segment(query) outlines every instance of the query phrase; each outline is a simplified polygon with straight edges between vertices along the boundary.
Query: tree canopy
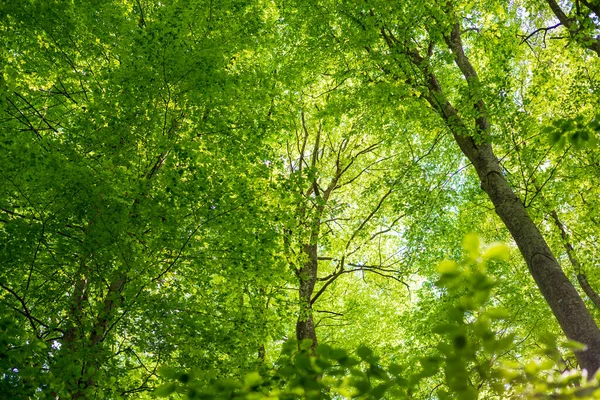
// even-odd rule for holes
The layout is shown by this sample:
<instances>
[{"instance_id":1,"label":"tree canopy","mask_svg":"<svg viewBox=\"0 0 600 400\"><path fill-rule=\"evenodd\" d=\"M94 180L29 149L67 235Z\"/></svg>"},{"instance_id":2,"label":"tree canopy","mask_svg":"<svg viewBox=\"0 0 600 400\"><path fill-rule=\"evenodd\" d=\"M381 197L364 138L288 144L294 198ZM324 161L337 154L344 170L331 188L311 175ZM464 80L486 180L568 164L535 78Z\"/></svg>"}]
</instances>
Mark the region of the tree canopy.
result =
<instances>
[{"instance_id":1,"label":"tree canopy","mask_svg":"<svg viewBox=\"0 0 600 400\"><path fill-rule=\"evenodd\" d=\"M595 0L434 1L260 0L133 0L69 1L0 1L0 392L10 398L52 399L149 398L411 398L416 399L599 398L600 388L596 373L600 368L599 178L600 86L600 7Z\"/></svg>"}]
</instances>

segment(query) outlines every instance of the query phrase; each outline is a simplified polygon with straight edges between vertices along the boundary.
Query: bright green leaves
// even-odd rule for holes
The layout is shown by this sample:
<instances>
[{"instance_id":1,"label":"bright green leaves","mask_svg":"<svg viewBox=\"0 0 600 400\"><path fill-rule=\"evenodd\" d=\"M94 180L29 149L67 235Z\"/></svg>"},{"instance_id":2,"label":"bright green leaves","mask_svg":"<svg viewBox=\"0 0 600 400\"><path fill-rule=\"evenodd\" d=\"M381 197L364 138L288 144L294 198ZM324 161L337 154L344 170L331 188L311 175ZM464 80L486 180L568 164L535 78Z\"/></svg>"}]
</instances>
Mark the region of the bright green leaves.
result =
<instances>
[{"instance_id":1,"label":"bright green leaves","mask_svg":"<svg viewBox=\"0 0 600 400\"><path fill-rule=\"evenodd\" d=\"M175 392L177 388L176 384L172 383L166 383L156 388L154 392L153 392L155 396L160 397L166 397L170 395Z\"/></svg>"},{"instance_id":2,"label":"bright green leaves","mask_svg":"<svg viewBox=\"0 0 600 400\"><path fill-rule=\"evenodd\" d=\"M366 361L370 360L373 356L373 351L367 347L365 346L361 346L356 350L356 353L362 360Z\"/></svg>"},{"instance_id":3,"label":"bright green leaves","mask_svg":"<svg viewBox=\"0 0 600 400\"><path fill-rule=\"evenodd\" d=\"M456 262L449 260L444 260L437 265L436 270L439 274L448 276L457 274L460 272L459 267L459 266Z\"/></svg>"},{"instance_id":4,"label":"bright green leaves","mask_svg":"<svg viewBox=\"0 0 600 400\"><path fill-rule=\"evenodd\" d=\"M256 388L262 384L264 380L258 372L254 371L247 374L244 378L244 386L250 389Z\"/></svg>"},{"instance_id":5,"label":"bright green leaves","mask_svg":"<svg viewBox=\"0 0 600 400\"><path fill-rule=\"evenodd\" d=\"M483 260L490 260L494 259L497 260L508 261L510 254L510 248L504 243L496 242L489 245L484 251L482 255Z\"/></svg>"},{"instance_id":6,"label":"bright green leaves","mask_svg":"<svg viewBox=\"0 0 600 400\"><path fill-rule=\"evenodd\" d=\"M48 350L48 344L31 333L27 332L27 329L10 315L11 309L4 304L10 300L5 296L0 295L1 302L0 306L0 355L0 391L5 398L34 398L37 388L48 384L52 380L44 370L40 362L44 359L40 356Z\"/></svg>"},{"instance_id":7,"label":"bright green leaves","mask_svg":"<svg viewBox=\"0 0 600 400\"><path fill-rule=\"evenodd\" d=\"M210 369L235 371L257 365L256 348L283 334L289 298L277 288L284 286L287 272L280 262L278 235L265 186L271 175L264 161L276 158L263 142L273 86L264 65L270 61L264 34L269 29L260 12L262 2L233 3L104 1L89 8L80 3L50 3L35 0L0 6L0 64L2 73L0 155L2 160L0 198L0 282L17 295L0 288L2 300L13 306L9 312L27 329L9 341L10 347L39 334L57 346L52 349L27 346L27 357L11 360L12 367L24 372L31 359L51 372L38 379L38 388L48 379L61 388L60 397L76 396L79 382L87 382L111 398L151 380L157 358ZM33 333L18 298L36 306L33 319L39 331ZM190 376L182 374L172 378L181 383ZM159 388L158 393L173 391L172 385ZM232 56L246 54L233 64ZM15 389L23 381L13 379Z\"/></svg>"},{"instance_id":8,"label":"bright green leaves","mask_svg":"<svg viewBox=\"0 0 600 400\"><path fill-rule=\"evenodd\" d=\"M478 379L488 382L498 379L497 371L491 369L489 360L509 348L513 340L512 334L502 339L497 337L493 326L496 321L508 318L510 314L500 306L485 310L490 301L492 290L495 285L494 281L487 276L485 261L492 259L507 259L508 249L504 244L491 244L482 255L479 236L471 233L465 236L463 243L463 258L460 262L442 261L436 269L442 275L436 285L445 289L451 302L446 311L446 320L433 328L433 332L442 338L437 348L442 357L436 362L436 370L443 366L447 386L451 393L457 394L460 398L471 399L478 399L478 391L469 383ZM439 393L443 399L450 394Z\"/></svg>"},{"instance_id":9,"label":"bright green leaves","mask_svg":"<svg viewBox=\"0 0 600 400\"><path fill-rule=\"evenodd\" d=\"M282 352L274 369L263 369L246 373L242 381L227 379L216 379L206 374L196 373L191 380L182 384L177 378L178 374L173 371L162 375L170 381L160 386L154 393L157 397L166 397L175 392L183 393L187 399L204 398L263 399L291 399L295 398L312 399L330 398L331 394L354 398L379 399L388 394L397 396L407 391L402 387L407 381L399 375L404 371L398 365L392 364L387 368L379 363L379 359L369 347L362 346L355 351L359 358L348 356L345 350L324 345L316 347L316 355L312 355L305 350L299 350L296 341L289 341L283 344Z\"/></svg>"},{"instance_id":10,"label":"bright green leaves","mask_svg":"<svg viewBox=\"0 0 600 400\"><path fill-rule=\"evenodd\" d=\"M480 204L473 181L459 170L464 164L439 121L421 100L430 93L400 47L404 41L427 57L449 100L456 103L461 118L482 116L471 111L473 101L485 100L493 123L494 147L501 148L508 179L539 199L537 186L553 187L553 179L535 179L544 146L531 137L547 115L565 115L543 131L553 146L583 148L580 167L598 165L595 148L600 116L590 122L574 115L594 115L598 66L580 55L533 53L514 37L521 27L534 25L515 13L527 4L508 6L497 0L456 3L456 15L435 3L376 1L367 8L356 2L186 1L105 1L86 8L79 2L49 2L34 0L0 5L0 49L2 114L0 186L0 282L12 291L0 290L9 323L0 325L2 392L14 398L33 397L40 386L67 398L87 381L108 399L155 382L152 371L159 360L175 368L159 371L165 383L153 392L158 396L278 398L334 397L402 398L431 392L443 375L447 386L437 396L472 398L476 393L466 382L471 379L490 392L498 382L498 354L529 356L532 352L527 333L542 324L532 318L530 281L517 281L506 244L483 245L476 235L465 236L462 260L436 263L458 239L457 224L484 216L483 230L495 232L496 222ZM313 232L320 212L318 289L330 282L313 313L321 336L343 347L319 346L313 356L289 340L272 371L264 367L276 358L282 338L290 335L295 304L293 267L306 260L299 254ZM457 18L464 24L464 46L482 79L469 93L443 38ZM589 204L589 220L594 221L595 169L576 168L581 179L551 193L553 199L582 196L580 203L564 205L568 212ZM547 390L554 388L542 379L548 365L528 361L515 386L535 382ZM573 230L588 238L598 237L592 224L583 222ZM383 24L399 46L387 46L380 33ZM557 361L557 344L547 345L542 356ZM326 277L338 272L343 258L347 268L335 283ZM511 283L498 288L487 270ZM321 194L339 173L328 201ZM564 47L559 40L547 41L553 50ZM23 314L23 303L33 309L31 318ZM582 246L593 260L593 245ZM514 333L525 342L512 343ZM298 118L304 109L306 126Z\"/></svg>"},{"instance_id":11,"label":"bright green leaves","mask_svg":"<svg viewBox=\"0 0 600 400\"><path fill-rule=\"evenodd\" d=\"M437 270L443 275L438 285L446 291L439 300L444 303L446 320L431 329L439 339L434 353L418 357L418 361L407 369L393 363L386 365L370 347L361 345L353 353L324 344L317 347L313 356L309 351L310 342L298 344L292 340L284 342L281 354L273 368L264 367L244 373L242 380L221 379L211 372L192 373L184 381L176 370L161 369L161 375L168 380L155 391L156 396L165 397L174 392L181 393L188 399L224 397L235 399L327 399L336 397L369 399L404 398L430 380L443 375L445 384L434 389L439 399L507 398L517 395L528 398L551 393L557 398L569 399L574 398L592 399L598 392L599 383L595 379L587 382L577 373L562 374L551 371L561 366L563 361L556 349L556 340L551 334L544 337L540 357L522 358L520 363L498 362L499 358L518 345L512 333L504 331L511 314L501 306L494 305L490 294L493 284L485 272L484 259L495 260L505 258L508 251L505 245L497 244L488 247L488 256L484 257L479 249L479 239L470 234L465 240L465 258L456 263L443 262L444 267ZM561 347L577 350L581 348L577 343L566 342Z\"/></svg>"},{"instance_id":12,"label":"bright green leaves","mask_svg":"<svg viewBox=\"0 0 600 400\"><path fill-rule=\"evenodd\" d=\"M463 249L465 252L465 257L472 260L476 260L480 253L480 241L479 236L473 233L468 233L465 237L463 241Z\"/></svg>"},{"instance_id":13,"label":"bright green leaves","mask_svg":"<svg viewBox=\"0 0 600 400\"><path fill-rule=\"evenodd\" d=\"M460 262L444 261L438 264L437 270L441 275L437 285L446 291L442 296L447 298L446 320L435 326L432 331L441 338L437 348L441 357L424 358L421 362L423 376L431 376L443 371L447 388L438 392L439 398L457 398L473 399L494 395L504 397L517 394L529 398L544 394L553 393L560 398L593 398L598 393L599 383L595 379L587 382L576 372L561 375L551 370L562 370L564 366L564 356L559 348L574 351L583 349L579 343L569 341L558 345L554 334L540 335L540 349L537 355L520 365L510 362L497 363L497 358L511 351L516 344L514 332L497 330L513 318L507 309L494 303L493 290L496 284L487 274L486 262L507 261L510 249L503 243L494 243L481 250L479 238L471 233L464 240L464 256ZM477 390L471 382L482 382Z\"/></svg>"},{"instance_id":14,"label":"bright green leaves","mask_svg":"<svg viewBox=\"0 0 600 400\"><path fill-rule=\"evenodd\" d=\"M524 362L504 362L500 372L506 384L511 386L513 393L522 398L537 398L547 396L562 399L597 399L600 394L600 383L598 374L594 377L588 377L579 370L566 368L564 356L559 348L571 350L580 350L582 346L578 343L567 341L561 344L557 344L557 339L554 335L547 333L540 333L540 348L537 356Z\"/></svg>"}]
</instances>

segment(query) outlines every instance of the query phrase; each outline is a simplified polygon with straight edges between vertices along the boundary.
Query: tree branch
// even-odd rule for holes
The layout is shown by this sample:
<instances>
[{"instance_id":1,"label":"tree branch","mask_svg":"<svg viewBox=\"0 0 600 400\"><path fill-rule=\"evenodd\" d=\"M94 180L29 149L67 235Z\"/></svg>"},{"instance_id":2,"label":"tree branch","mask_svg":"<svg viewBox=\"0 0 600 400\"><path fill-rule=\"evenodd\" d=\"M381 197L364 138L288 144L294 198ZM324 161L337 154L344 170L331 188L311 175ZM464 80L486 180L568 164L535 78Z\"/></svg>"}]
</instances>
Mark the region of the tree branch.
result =
<instances>
[{"instance_id":1,"label":"tree branch","mask_svg":"<svg viewBox=\"0 0 600 400\"><path fill-rule=\"evenodd\" d=\"M538 33L542 31L544 32L544 36L543 39L545 44L545 39L548 31L555 29L563 24L560 22L556 24L549 27L538 28L531 33L526 36L524 35L520 35L518 36L522 37L521 43L527 42L529 39Z\"/></svg>"},{"instance_id":2,"label":"tree branch","mask_svg":"<svg viewBox=\"0 0 600 400\"><path fill-rule=\"evenodd\" d=\"M581 270L581 265L574 253L574 249L571 243L570 243L568 234L564 225L559 218L556 210L552 210L550 214L553 219L555 226L559 229L568 258L576 273L577 279L582 289L594 304L599 311L600 309L600 296L591 286L587 280L586 275Z\"/></svg>"},{"instance_id":3,"label":"tree branch","mask_svg":"<svg viewBox=\"0 0 600 400\"><path fill-rule=\"evenodd\" d=\"M1 283L0 282L0 287L2 288L12 295L21 305L22 310L13 307L14 310L20 313L27 318L34 334L39 338L41 338L41 336L36 325L36 323L47 328L49 327L38 319L33 316L27 306L24 299L20 296L13 290L9 287Z\"/></svg>"}]
</instances>

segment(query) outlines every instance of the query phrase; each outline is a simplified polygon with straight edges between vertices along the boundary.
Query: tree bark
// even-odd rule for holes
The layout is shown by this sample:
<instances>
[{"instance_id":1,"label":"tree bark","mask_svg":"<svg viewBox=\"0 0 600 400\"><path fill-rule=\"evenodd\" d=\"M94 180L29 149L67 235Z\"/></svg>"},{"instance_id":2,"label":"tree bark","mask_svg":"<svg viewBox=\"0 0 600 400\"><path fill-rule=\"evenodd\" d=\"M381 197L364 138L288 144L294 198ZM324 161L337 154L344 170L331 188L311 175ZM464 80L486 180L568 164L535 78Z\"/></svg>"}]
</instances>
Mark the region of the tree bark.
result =
<instances>
[{"instance_id":1,"label":"tree bark","mask_svg":"<svg viewBox=\"0 0 600 400\"><path fill-rule=\"evenodd\" d=\"M586 350L575 353L581 367L593 375L600 367L600 331L577 291L564 273L541 234L527 212L524 205L509 186L501 171L498 161L489 143L477 145L471 137L454 134L455 139L463 152L473 164L481 182L482 189L487 193L495 208L496 212L509 230L528 266L529 270L546 301L552 310L567 338L574 340L586 345Z\"/></svg>"},{"instance_id":2,"label":"tree bark","mask_svg":"<svg viewBox=\"0 0 600 400\"><path fill-rule=\"evenodd\" d=\"M72 290L69 308L68 326L62 339L63 348L60 353L62 357L69 358L69 363L77 366L77 372L73 375L64 377L67 385L69 394L72 399L76 399L85 398L85 391L86 385L83 379L86 369L86 361L83 356L84 350L81 343L85 342L83 330L83 312L84 304L88 299L90 267L82 263Z\"/></svg>"},{"instance_id":3,"label":"tree bark","mask_svg":"<svg viewBox=\"0 0 600 400\"><path fill-rule=\"evenodd\" d=\"M298 275L300 282L299 294L301 305L300 315L299 315L296 326L296 337L299 342L305 339L312 340L311 350L317 346L317 339L314 321L312 314L311 300L317 277L318 268L317 247L317 243L311 243L304 246L303 252L308 256L308 260L304 264L302 268L298 271Z\"/></svg>"},{"instance_id":4,"label":"tree bark","mask_svg":"<svg viewBox=\"0 0 600 400\"><path fill-rule=\"evenodd\" d=\"M476 114L474 121L476 129L474 134L445 96L440 85L427 60L413 49L405 49L405 53L420 70L427 83L429 91L424 97L445 121L461 151L472 163L478 175L481 185L494 205L496 214L500 217L511 234L526 262L532 276L567 338L584 344L587 349L575 353L581 368L587 370L591 377L600 367L600 331L574 286L567 278L542 235L529 215L523 203L516 195L506 180L490 143L489 132L490 125L485 106L480 94L480 85L477 74L463 50L460 33L460 26L457 22L449 34L445 38L446 43L454 55L456 63L466 80L473 98L473 107ZM392 36L381 30L388 45L397 45Z\"/></svg>"},{"instance_id":5,"label":"tree bark","mask_svg":"<svg viewBox=\"0 0 600 400\"><path fill-rule=\"evenodd\" d=\"M114 309L120 305L121 301L121 293L123 290L126 283L126 273L117 273L117 275L110 284L106 295L104 299L102 309L98 314L91 333L89 341L91 346L94 347L98 346L104 339L108 331L110 321L113 319Z\"/></svg>"},{"instance_id":6,"label":"tree bark","mask_svg":"<svg viewBox=\"0 0 600 400\"><path fill-rule=\"evenodd\" d=\"M296 273L300 281L299 294L301 308L296 326L296 339L300 342L305 339L312 339L311 350L314 350L318 344L315 326L312 313L313 294L318 274L318 244L320 235L321 219L327 202L341 175L338 170L338 172L325 191L320 192L316 180L313 181L315 196L320 199L321 204L317 205L311 225L308 243L304 243L302 251L307 258L302 267Z\"/></svg>"}]
</instances>

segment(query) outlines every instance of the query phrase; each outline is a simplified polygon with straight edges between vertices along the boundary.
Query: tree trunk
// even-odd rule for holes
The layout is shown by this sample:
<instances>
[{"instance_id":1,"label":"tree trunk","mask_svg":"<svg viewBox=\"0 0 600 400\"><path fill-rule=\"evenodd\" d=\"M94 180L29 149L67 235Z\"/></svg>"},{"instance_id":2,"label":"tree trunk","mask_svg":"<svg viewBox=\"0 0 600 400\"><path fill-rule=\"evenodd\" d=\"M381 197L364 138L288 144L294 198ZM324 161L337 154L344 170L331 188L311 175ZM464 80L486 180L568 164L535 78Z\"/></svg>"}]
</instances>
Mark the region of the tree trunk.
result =
<instances>
[{"instance_id":1,"label":"tree trunk","mask_svg":"<svg viewBox=\"0 0 600 400\"><path fill-rule=\"evenodd\" d=\"M600 331L574 286L567 278L538 229L529 216L523 204L510 187L502 174L499 163L489 143L477 145L471 137L454 134L455 139L463 152L473 164L481 182L481 187L488 195L495 207L495 211L509 230L526 262L532 275L545 299L551 308L567 338L585 344L587 349L575 353L581 367L593 375L600 367Z\"/></svg>"},{"instance_id":2,"label":"tree trunk","mask_svg":"<svg viewBox=\"0 0 600 400\"><path fill-rule=\"evenodd\" d=\"M586 369L591 377L600 367L600 331L576 289L564 273L545 240L528 214L524 205L511 188L506 180L491 146L489 134L490 126L486 108L481 95L481 86L476 72L465 53L462 45L460 24L456 23L450 32L444 39L467 83L473 99L475 135L446 97L427 59L423 57L414 49L405 49L405 52L422 73L430 92L423 96L445 121L461 151L470 160L477 172L481 185L494 205L496 212L510 232L526 262L531 274L567 338L584 344L587 349L575 353L581 368ZM382 34L389 46L399 45L392 36L382 29Z\"/></svg>"},{"instance_id":3,"label":"tree trunk","mask_svg":"<svg viewBox=\"0 0 600 400\"><path fill-rule=\"evenodd\" d=\"M299 342L305 339L312 339L311 350L317 346L317 339L314 322L312 314L311 300L317 277L318 266L317 243L312 243L304 246L303 250L308 258L303 267L297 272L300 282L299 296L300 298L301 308L296 327L296 338Z\"/></svg>"}]
</instances>

